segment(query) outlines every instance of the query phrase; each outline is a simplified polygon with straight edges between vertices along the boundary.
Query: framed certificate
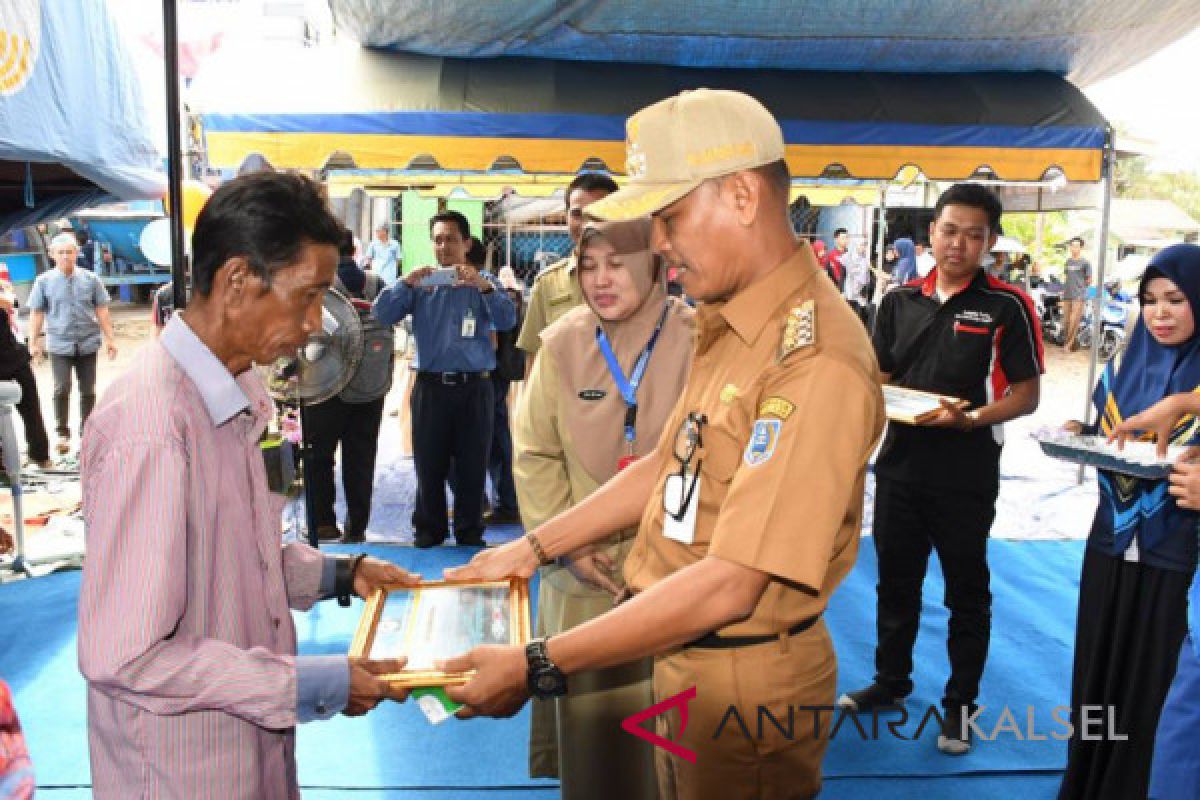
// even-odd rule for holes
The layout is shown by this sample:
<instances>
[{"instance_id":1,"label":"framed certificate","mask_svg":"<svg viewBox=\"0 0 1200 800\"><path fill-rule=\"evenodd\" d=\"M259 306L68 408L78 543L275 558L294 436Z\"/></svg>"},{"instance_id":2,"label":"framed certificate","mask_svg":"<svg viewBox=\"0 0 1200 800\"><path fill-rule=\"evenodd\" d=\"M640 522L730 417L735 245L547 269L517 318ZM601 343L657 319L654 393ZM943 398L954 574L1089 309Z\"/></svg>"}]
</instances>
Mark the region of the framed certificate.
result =
<instances>
[{"instance_id":1,"label":"framed certificate","mask_svg":"<svg viewBox=\"0 0 1200 800\"><path fill-rule=\"evenodd\" d=\"M396 685L410 688L442 686L467 683L470 673L444 673L434 667L436 661L462 654L480 644L525 645L531 638L530 603L527 579L511 578L506 580L482 582L430 581L414 587L397 585L378 588L368 601L351 646L350 656L377 659L405 656L409 659L403 671L380 677Z\"/></svg>"},{"instance_id":2,"label":"framed certificate","mask_svg":"<svg viewBox=\"0 0 1200 800\"><path fill-rule=\"evenodd\" d=\"M961 408L966 408L969 404L966 400L899 386L884 385L882 389L885 402L886 415L889 420L914 425L921 424L935 417L942 411L941 400L945 399Z\"/></svg>"}]
</instances>

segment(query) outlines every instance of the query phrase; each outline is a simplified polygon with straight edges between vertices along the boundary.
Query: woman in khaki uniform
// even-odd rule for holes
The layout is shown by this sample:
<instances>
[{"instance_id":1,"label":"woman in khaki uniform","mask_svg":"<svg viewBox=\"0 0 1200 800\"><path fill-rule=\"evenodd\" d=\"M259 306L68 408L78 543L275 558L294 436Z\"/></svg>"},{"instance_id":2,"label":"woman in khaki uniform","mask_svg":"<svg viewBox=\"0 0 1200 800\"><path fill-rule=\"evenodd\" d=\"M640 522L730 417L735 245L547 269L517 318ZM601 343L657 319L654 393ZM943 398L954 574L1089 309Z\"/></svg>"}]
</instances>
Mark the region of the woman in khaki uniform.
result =
<instances>
[{"instance_id":1,"label":"woman in khaki uniform","mask_svg":"<svg viewBox=\"0 0 1200 800\"><path fill-rule=\"evenodd\" d=\"M684 303L667 295L661 262L650 252L649 218L627 223L590 223L580 239L576 276L585 302L546 330L515 420L514 472L522 518L530 530L584 499L632 459L652 451L670 411L686 382L691 355L694 313ZM653 748L621 730L620 721L652 704L649 659L578 676L566 697L534 706L530 742L530 773L536 777L560 777L565 800L594 797L655 798ZM610 610L623 585L620 571L637 529L630 527L590 550L575 552L567 562L542 568L537 622L539 637L560 633Z\"/></svg>"}]
</instances>

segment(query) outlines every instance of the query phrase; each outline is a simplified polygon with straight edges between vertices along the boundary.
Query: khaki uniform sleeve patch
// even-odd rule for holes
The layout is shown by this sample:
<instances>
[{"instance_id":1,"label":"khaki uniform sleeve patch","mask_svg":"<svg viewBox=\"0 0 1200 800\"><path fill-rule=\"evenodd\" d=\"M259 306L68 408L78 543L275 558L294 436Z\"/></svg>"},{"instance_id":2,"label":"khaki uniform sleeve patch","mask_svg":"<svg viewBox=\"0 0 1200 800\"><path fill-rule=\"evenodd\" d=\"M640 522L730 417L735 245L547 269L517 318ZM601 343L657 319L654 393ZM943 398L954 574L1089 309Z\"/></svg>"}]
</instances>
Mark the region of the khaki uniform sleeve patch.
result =
<instances>
[{"instance_id":1,"label":"khaki uniform sleeve patch","mask_svg":"<svg viewBox=\"0 0 1200 800\"><path fill-rule=\"evenodd\" d=\"M816 341L815 316L815 302L811 299L792 308L786 318L777 361L781 361L794 351L813 345Z\"/></svg>"},{"instance_id":2,"label":"khaki uniform sleeve patch","mask_svg":"<svg viewBox=\"0 0 1200 800\"><path fill-rule=\"evenodd\" d=\"M761 418L766 417L774 417L780 420L786 420L792 414L795 409L795 405L782 397L772 396L762 402L759 407L757 416Z\"/></svg>"}]
</instances>

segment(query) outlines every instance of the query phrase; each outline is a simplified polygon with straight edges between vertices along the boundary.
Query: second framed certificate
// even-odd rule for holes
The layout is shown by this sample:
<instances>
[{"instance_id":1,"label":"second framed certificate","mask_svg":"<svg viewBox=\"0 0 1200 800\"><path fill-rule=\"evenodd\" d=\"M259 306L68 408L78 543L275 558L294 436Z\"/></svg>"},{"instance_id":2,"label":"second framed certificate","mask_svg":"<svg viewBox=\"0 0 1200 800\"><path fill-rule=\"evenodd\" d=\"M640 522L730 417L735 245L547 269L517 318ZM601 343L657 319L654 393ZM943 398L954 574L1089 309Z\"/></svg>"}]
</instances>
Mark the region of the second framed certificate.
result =
<instances>
[{"instance_id":1,"label":"second framed certificate","mask_svg":"<svg viewBox=\"0 0 1200 800\"><path fill-rule=\"evenodd\" d=\"M435 581L412 587L396 585L379 588L368 601L351 646L350 655L376 660L406 656L408 660L404 671L380 676L395 685L413 688L461 684L469 680L469 674L441 672L434 667L436 661L462 654L476 646L485 644L524 645L531 637L530 609L528 583L525 579L511 578L506 580L474 583Z\"/></svg>"},{"instance_id":2,"label":"second framed certificate","mask_svg":"<svg viewBox=\"0 0 1200 800\"><path fill-rule=\"evenodd\" d=\"M941 400L946 400L961 408L966 408L969 404L965 400L893 385L884 385L882 389L885 402L886 415L889 420L914 425L923 423L937 416L942 412Z\"/></svg>"}]
</instances>

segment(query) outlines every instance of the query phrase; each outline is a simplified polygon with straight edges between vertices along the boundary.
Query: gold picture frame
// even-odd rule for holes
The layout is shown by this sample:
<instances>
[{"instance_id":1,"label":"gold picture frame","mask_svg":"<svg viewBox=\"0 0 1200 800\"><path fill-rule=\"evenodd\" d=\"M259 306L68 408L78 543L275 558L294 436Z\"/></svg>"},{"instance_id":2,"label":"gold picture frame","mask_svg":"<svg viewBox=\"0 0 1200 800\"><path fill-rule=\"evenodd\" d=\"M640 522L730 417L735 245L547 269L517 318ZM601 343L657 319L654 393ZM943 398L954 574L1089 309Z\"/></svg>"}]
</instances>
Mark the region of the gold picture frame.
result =
<instances>
[{"instance_id":1,"label":"gold picture frame","mask_svg":"<svg viewBox=\"0 0 1200 800\"><path fill-rule=\"evenodd\" d=\"M946 400L964 410L969 405L968 401L954 397L893 385L883 385L886 418L892 421L913 425L919 425L935 417L942 411L941 400Z\"/></svg>"},{"instance_id":2,"label":"gold picture frame","mask_svg":"<svg viewBox=\"0 0 1200 800\"><path fill-rule=\"evenodd\" d=\"M406 656L410 660L403 671L379 676L395 686L405 688L436 687L465 684L471 678L471 673L445 673L434 668L432 662L464 653L480 644L506 644L524 646L532 637L528 579L514 577L496 581L427 581L413 587L396 584L379 587L368 600L351 645L349 656L376 659Z\"/></svg>"}]
</instances>

